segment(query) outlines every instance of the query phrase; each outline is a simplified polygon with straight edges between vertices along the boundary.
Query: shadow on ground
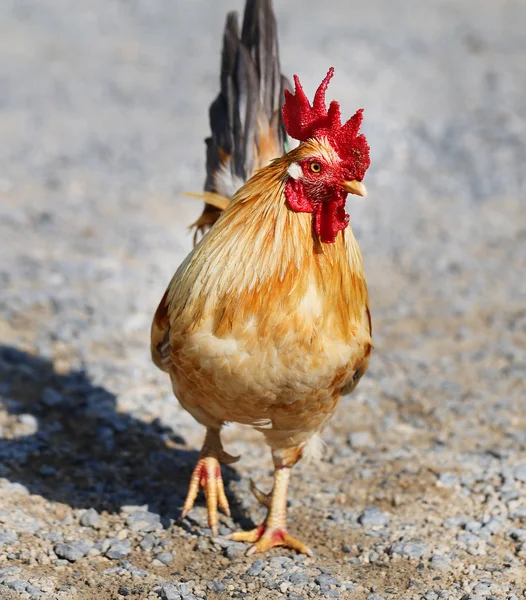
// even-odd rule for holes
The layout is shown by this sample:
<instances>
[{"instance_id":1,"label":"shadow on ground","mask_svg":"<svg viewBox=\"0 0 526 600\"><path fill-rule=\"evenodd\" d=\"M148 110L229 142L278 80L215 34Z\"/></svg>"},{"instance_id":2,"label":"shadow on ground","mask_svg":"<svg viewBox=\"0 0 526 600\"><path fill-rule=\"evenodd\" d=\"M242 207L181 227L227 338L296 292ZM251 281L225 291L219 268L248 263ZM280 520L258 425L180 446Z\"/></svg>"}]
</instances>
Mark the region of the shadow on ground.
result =
<instances>
[{"instance_id":1,"label":"shadow on ground","mask_svg":"<svg viewBox=\"0 0 526 600\"><path fill-rule=\"evenodd\" d=\"M149 505L149 509L160 514L163 519L178 518L198 452L184 448L185 440L175 432L156 421L147 423L116 410L116 397L105 388L92 384L84 370L61 375L54 371L52 363L47 359L30 355L13 347L0 346L0 394L6 397L5 404L9 413L18 416L19 423L33 429L34 433L12 438L0 437L0 476L22 484L32 493L78 508L93 507L99 511L119 512L121 505ZM233 468L222 467L226 483L239 477ZM243 518L242 514L237 515L235 499L230 498L235 517Z\"/></svg>"}]
</instances>

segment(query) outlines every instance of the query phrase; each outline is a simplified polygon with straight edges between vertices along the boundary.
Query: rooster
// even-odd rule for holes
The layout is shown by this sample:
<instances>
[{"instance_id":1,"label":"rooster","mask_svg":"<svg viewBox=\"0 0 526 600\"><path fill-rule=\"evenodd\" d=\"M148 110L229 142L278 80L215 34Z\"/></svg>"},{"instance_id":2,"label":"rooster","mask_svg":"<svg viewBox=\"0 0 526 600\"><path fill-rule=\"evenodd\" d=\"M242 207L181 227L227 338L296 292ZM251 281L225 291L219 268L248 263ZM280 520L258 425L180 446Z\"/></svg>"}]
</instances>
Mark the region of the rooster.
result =
<instances>
[{"instance_id":1,"label":"rooster","mask_svg":"<svg viewBox=\"0 0 526 600\"><path fill-rule=\"evenodd\" d=\"M233 533L230 539L252 543L248 555L281 545L311 555L309 547L286 531L287 490L292 466L318 445L320 433L334 413L341 396L352 391L368 367L372 345L368 296L361 253L351 230L345 204L348 193L367 196L362 180L369 165L369 146L359 131L362 119L361 109L342 125L339 104L333 100L327 108L324 95L334 70L330 69L310 103L296 75L294 93L280 72L275 21L270 0L247 0L241 36L235 13L228 14L223 45L220 94L210 108L212 136L207 141L207 172L204 213L196 223L197 237L202 237L174 275L155 313L150 337L154 364L170 375L173 390L181 405L207 430L183 508L183 517L192 509L200 487L204 486L210 529L218 535L218 507L230 514L219 464L238 461L224 450L219 432L228 421L250 426L263 433L274 463L274 486L268 495L253 487L254 496L269 509L264 522L253 530ZM288 151L287 134L301 143Z\"/></svg>"}]
</instances>

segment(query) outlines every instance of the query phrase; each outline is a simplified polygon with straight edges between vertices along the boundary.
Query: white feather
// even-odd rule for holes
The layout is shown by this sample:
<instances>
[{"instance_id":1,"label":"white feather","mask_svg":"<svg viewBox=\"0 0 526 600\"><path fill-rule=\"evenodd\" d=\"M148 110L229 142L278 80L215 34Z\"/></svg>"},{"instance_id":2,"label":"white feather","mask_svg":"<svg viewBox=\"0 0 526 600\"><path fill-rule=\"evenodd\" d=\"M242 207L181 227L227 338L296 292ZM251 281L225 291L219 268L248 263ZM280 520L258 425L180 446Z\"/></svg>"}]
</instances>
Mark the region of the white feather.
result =
<instances>
[{"instance_id":1,"label":"white feather","mask_svg":"<svg viewBox=\"0 0 526 600\"><path fill-rule=\"evenodd\" d=\"M302 171L301 167L298 163L294 162L289 167L287 171L290 177L296 180L301 178L302 176Z\"/></svg>"},{"instance_id":2,"label":"white feather","mask_svg":"<svg viewBox=\"0 0 526 600\"><path fill-rule=\"evenodd\" d=\"M217 193L227 198L232 198L234 195L244 183L242 179L231 173L230 166L230 160L226 160L214 174L214 181Z\"/></svg>"},{"instance_id":3,"label":"white feather","mask_svg":"<svg viewBox=\"0 0 526 600\"><path fill-rule=\"evenodd\" d=\"M303 448L302 458L308 462L319 462L321 459L325 451L325 443L319 435L314 434L308 441Z\"/></svg>"}]
</instances>

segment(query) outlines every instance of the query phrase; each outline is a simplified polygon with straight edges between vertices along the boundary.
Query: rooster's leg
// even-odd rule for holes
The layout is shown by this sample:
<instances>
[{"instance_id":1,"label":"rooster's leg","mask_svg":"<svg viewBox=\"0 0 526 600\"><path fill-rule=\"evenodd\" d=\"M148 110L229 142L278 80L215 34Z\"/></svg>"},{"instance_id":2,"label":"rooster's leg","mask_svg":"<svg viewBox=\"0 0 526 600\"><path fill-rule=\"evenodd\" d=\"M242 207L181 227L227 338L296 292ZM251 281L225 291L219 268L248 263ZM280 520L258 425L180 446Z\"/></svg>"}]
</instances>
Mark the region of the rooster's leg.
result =
<instances>
[{"instance_id":1,"label":"rooster's leg","mask_svg":"<svg viewBox=\"0 0 526 600\"><path fill-rule=\"evenodd\" d=\"M200 487L204 487L208 514L208 522L214 536L218 536L218 505L230 517L230 511L228 501L225 494L221 472L220 463L229 464L236 462L239 458L230 455L224 451L220 438L220 433L218 429L208 428L203 446L196 465L192 474L186 499L183 506L182 517L183 519L192 509Z\"/></svg>"},{"instance_id":2,"label":"rooster's leg","mask_svg":"<svg viewBox=\"0 0 526 600\"><path fill-rule=\"evenodd\" d=\"M275 467L273 491L267 496L261 492L252 484L252 490L258 500L264 505L268 507L268 513L264 523L255 529L248 531L237 532L229 536L231 540L253 543L246 554L250 555L258 552L264 552L275 546L284 546L294 549L299 552L312 556L312 551L302 542L291 536L286 530L286 513L287 491L290 475L291 467L280 465Z\"/></svg>"}]
</instances>

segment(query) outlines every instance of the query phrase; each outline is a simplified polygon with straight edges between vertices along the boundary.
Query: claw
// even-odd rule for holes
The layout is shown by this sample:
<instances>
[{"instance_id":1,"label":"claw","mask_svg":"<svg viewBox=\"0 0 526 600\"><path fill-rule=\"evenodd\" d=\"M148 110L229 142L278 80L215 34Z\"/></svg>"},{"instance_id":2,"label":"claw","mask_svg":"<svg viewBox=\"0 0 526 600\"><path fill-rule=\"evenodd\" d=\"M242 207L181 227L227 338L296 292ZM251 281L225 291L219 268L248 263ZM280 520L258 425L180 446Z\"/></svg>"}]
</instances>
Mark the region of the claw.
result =
<instances>
[{"instance_id":1,"label":"claw","mask_svg":"<svg viewBox=\"0 0 526 600\"><path fill-rule=\"evenodd\" d=\"M270 508L271 498L271 493L265 493L258 489L253 480L251 478L249 482L250 489L253 494L260 504L267 508Z\"/></svg>"},{"instance_id":2,"label":"claw","mask_svg":"<svg viewBox=\"0 0 526 600\"><path fill-rule=\"evenodd\" d=\"M235 456L231 455L222 449L219 453L218 458L220 462L226 465L234 464L240 460L240 456Z\"/></svg>"},{"instance_id":3,"label":"claw","mask_svg":"<svg viewBox=\"0 0 526 600\"><path fill-rule=\"evenodd\" d=\"M218 505L230 517L230 511L224 488L219 461L214 457L208 456L199 459L192 474L186 499L183 506L182 514L182 518L185 518L193 507L200 487L204 487L208 514L208 522L214 536L218 536L218 524L219 520L218 509Z\"/></svg>"}]
</instances>

